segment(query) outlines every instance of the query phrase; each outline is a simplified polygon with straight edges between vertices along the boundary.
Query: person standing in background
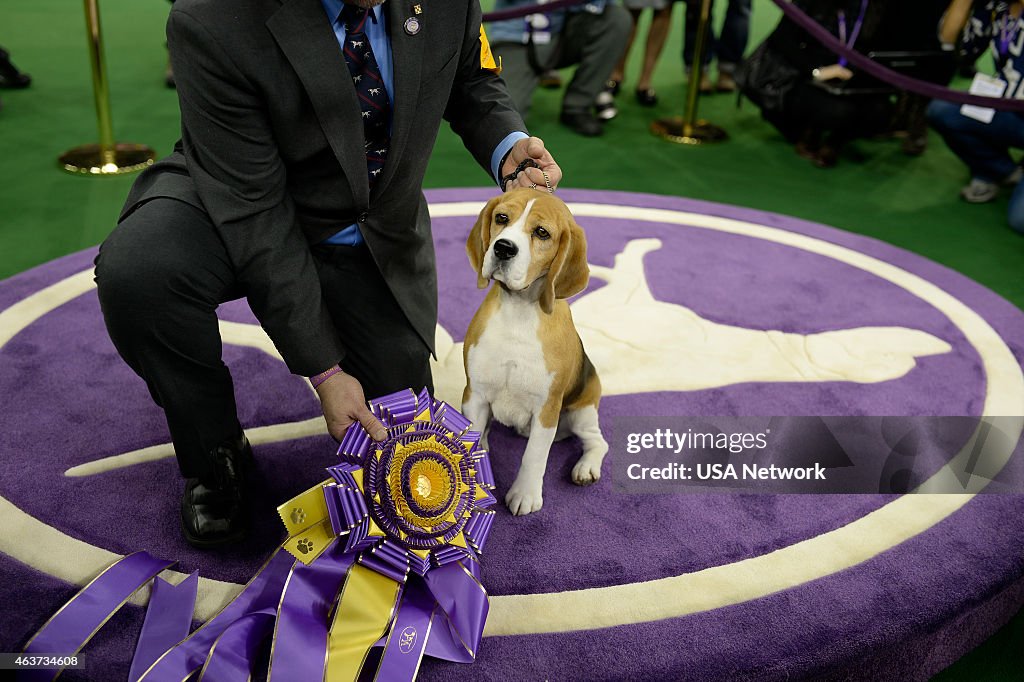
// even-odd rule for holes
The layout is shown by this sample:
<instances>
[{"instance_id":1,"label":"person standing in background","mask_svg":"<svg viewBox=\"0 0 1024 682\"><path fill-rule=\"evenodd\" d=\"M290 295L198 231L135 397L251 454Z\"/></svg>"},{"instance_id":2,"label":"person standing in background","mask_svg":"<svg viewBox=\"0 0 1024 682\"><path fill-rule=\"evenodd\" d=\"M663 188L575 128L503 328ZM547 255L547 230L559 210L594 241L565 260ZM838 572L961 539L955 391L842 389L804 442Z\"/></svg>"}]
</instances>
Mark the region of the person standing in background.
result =
<instances>
[{"instance_id":1,"label":"person standing in background","mask_svg":"<svg viewBox=\"0 0 1024 682\"><path fill-rule=\"evenodd\" d=\"M651 107L657 105L657 94L650 86L653 73L664 47L671 25L671 17L675 0L624 0L624 5L630 12L633 18L634 26L625 50L606 87L613 96L617 95L624 78L628 57L637 33L637 25L644 9L649 8L653 11L647 35L642 68L635 90L635 96L640 106Z\"/></svg>"},{"instance_id":2,"label":"person standing in background","mask_svg":"<svg viewBox=\"0 0 1024 682\"><path fill-rule=\"evenodd\" d=\"M751 0L728 0L728 5L721 32L715 37L713 14L709 17L707 43L699 88L701 93L707 94L715 91L722 92L731 92L736 91L735 72L742 60L748 43L751 9ZM683 56L686 72L690 73L693 61L701 10L702 0L686 0L686 11L684 17L684 37ZM710 63L718 58L718 82L713 85L709 73Z\"/></svg>"}]
</instances>

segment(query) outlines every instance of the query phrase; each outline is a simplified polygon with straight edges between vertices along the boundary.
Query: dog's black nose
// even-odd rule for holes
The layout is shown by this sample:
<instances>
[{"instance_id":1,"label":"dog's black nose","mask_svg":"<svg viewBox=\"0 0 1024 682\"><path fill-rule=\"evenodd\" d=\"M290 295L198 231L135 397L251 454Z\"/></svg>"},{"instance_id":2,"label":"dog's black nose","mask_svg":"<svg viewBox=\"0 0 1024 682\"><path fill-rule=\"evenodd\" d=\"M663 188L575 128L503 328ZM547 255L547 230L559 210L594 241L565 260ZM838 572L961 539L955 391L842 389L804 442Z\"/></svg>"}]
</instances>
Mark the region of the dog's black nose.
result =
<instances>
[{"instance_id":1,"label":"dog's black nose","mask_svg":"<svg viewBox=\"0 0 1024 682\"><path fill-rule=\"evenodd\" d=\"M518 253L518 249L517 245L507 239L498 239L493 246L494 253L497 258L504 261L512 258Z\"/></svg>"}]
</instances>

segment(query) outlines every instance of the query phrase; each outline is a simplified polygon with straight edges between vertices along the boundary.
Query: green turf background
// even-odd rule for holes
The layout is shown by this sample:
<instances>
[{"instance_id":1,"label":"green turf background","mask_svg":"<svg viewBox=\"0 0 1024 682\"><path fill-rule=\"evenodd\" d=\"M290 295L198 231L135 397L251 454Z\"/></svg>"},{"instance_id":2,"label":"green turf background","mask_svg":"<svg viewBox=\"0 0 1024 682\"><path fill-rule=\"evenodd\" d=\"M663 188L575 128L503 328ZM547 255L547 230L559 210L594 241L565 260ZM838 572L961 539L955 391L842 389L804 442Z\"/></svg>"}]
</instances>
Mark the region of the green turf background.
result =
<instances>
[{"instance_id":1,"label":"green turf background","mask_svg":"<svg viewBox=\"0 0 1024 682\"><path fill-rule=\"evenodd\" d=\"M538 91L530 124L531 132L543 138L563 167L566 187L624 190L679 195L789 214L875 237L938 261L987 286L1024 308L1024 240L1006 227L1006 198L978 207L959 201L957 191L967 178L965 170L934 134L924 157L906 158L894 140L855 143L834 170L818 170L794 153L748 102L738 109L735 97L722 95L702 98L700 115L726 128L732 139L721 145L693 148L662 142L647 131L653 118L681 113L685 82L680 64L682 9L676 8L672 33L653 83L662 100L655 109L642 109L631 98L641 54L635 48L620 103L620 116L608 125L603 139L582 139L557 124L560 94ZM4 107L0 114L0 278L100 242L111 228L133 177L92 178L72 176L57 170L56 158L67 149L97 139L81 3L64 0L1 0L0 5L0 44L10 51L16 64L34 76L33 86L27 91L0 91ZM165 155L178 135L176 94L162 85L166 58L163 31L169 4L162 0L102 0L102 15L117 140L149 144ZM1005 629L937 678L943 680L1024 680L1024 615L1018 615ZM442 131L426 179L426 187L482 186L488 179L447 129ZM755 0L751 47L776 24L780 12L766 0Z\"/></svg>"}]
</instances>

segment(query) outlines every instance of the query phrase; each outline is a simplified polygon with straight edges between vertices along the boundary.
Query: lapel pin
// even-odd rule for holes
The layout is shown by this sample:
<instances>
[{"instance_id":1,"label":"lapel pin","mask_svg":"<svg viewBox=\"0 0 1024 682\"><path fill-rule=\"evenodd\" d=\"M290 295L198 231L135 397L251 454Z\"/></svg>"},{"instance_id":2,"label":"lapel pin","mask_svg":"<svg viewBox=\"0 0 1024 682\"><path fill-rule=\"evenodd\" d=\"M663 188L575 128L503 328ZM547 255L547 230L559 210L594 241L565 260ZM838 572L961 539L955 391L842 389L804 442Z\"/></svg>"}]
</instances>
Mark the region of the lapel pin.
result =
<instances>
[{"instance_id":1,"label":"lapel pin","mask_svg":"<svg viewBox=\"0 0 1024 682\"><path fill-rule=\"evenodd\" d=\"M413 7L414 14L418 15L422 13L422 6L419 4L415 4Z\"/></svg>"},{"instance_id":2,"label":"lapel pin","mask_svg":"<svg viewBox=\"0 0 1024 682\"><path fill-rule=\"evenodd\" d=\"M405 20L404 27L405 32L410 36L415 35L420 31L421 27L420 21L415 17L410 17Z\"/></svg>"}]
</instances>

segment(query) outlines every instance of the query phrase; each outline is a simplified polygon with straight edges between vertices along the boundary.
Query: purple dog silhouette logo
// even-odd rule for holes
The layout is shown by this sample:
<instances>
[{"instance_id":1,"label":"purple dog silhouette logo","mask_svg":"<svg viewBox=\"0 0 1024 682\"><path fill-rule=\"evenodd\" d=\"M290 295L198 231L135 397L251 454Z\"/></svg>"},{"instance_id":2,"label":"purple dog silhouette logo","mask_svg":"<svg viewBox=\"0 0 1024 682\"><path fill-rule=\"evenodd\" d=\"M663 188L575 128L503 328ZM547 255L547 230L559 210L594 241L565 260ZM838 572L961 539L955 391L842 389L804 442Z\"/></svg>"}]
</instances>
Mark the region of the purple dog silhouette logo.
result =
<instances>
[{"instance_id":1,"label":"purple dog silhouette logo","mask_svg":"<svg viewBox=\"0 0 1024 682\"><path fill-rule=\"evenodd\" d=\"M951 271L880 242L782 216L667 197L562 190L586 235L592 284L571 302L573 319L604 385L601 409L609 415L1024 415L1024 372L1009 340L1024 339L1024 316L1009 303ZM239 555L212 557L185 549L173 524L178 502L167 485L179 477L163 414L109 342L95 294L91 252L82 252L0 283L0 447L13 474L0 477L0 558L27 583L40 574L65 584L80 584L124 553L145 548L157 555L182 558L184 571L202 569L196 618L205 621L250 578L278 539L273 509L265 512L273 532ZM742 603L754 608L777 589L771 581L736 579L735 562L744 561L742 575L772 575L791 587L877 565L869 560L936 526L937 531L974 520L965 496L920 494L869 504L857 497L780 507L777 523L762 519L763 535L754 536L747 506L723 507L720 527L732 529L702 549L682 574L663 557L635 553L630 576L621 586L598 583L585 568L662 539L667 531L684 537L702 517L699 496L650 496L644 501L673 524L669 529L639 526L620 543L584 543L565 554L561 532L537 538L528 526L502 523L504 536L489 558L495 595L488 618L488 637L590 629L600 613L619 614L603 624L655 623ZM333 456L318 398L305 380L291 375L243 300L217 309L225 361L235 375L239 417L259 455L261 494L276 500L307 487ZM436 242L439 301L433 374L436 396L458 407L465 386L463 336L481 296L464 250L465 236L491 190L458 189L428 192ZM545 552L559 552L571 568L539 586L515 574L526 538ZM497 432L498 462L518 454L526 443L512 432ZM402 654L421 648L418 627L406 627L393 633ZM578 493L566 480L550 487L552 508ZM1007 430L1000 464L1010 461L1024 425ZM619 498L610 484L586 492L597 504L613 505ZM723 588L713 605L695 584L712 576ZM12 645L28 628L0 625L0 644ZM903 441L896 441L893 475L904 475ZM555 443L553 461L573 455L574 442ZM963 490L975 494L988 479L973 475ZM938 462L936 488L956 472ZM593 590L585 605L569 607L581 589ZM283 511L296 522L311 512L290 506ZM855 555L827 551L836 545L864 548ZM587 518L587 532L600 532L604 520ZM25 616L45 621L44 603ZM518 617L536 604L546 616ZM986 512L988 503L980 496L970 509ZM505 486L515 470L497 467ZM803 559L783 551L795 541ZM729 553L732 546L750 548L738 557ZM125 489L160 492L126 496ZM553 512L547 522L569 523ZM295 549L316 552L313 541Z\"/></svg>"}]
</instances>

